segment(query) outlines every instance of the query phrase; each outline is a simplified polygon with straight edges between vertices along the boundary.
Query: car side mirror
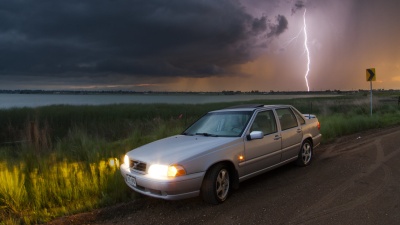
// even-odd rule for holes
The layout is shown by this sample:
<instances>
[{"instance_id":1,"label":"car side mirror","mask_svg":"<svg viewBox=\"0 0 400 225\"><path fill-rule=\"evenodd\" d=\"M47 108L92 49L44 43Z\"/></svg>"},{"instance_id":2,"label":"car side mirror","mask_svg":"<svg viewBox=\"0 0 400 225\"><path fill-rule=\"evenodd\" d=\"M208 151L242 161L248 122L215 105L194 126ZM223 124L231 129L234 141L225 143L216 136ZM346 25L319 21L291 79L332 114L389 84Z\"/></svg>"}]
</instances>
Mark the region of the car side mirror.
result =
<instances>
[{"instance_id":1,"label":"car side mirror","mask_svg":"<svg viewBox=\"0 0 400 225\"><path fill-rule=\"evenodd\" d=\"M264 137L264 133L261 131L252 131L247 137L248 140L261 139Z\"/></svg>"}]
</instances>

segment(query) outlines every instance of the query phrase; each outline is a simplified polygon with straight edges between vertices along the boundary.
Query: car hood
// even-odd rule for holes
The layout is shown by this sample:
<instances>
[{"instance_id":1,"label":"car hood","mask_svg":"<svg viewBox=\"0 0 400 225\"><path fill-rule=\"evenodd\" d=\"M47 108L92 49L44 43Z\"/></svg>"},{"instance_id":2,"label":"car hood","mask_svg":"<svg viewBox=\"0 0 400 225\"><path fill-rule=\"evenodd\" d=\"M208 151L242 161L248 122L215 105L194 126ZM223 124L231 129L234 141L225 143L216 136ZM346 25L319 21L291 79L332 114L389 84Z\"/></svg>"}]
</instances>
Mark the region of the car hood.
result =
<instances>
[{"instance_id":1,"label":"car hood","mask_svg":"<svg viewBox=\"0 0 400 225\"><path fill-rule=\"evenodd\" d=\"M132 159L148 163L153 163L168 164L179 163L185 160L193 158L200 155L206 154L211 151L217 148L221 148L228 146L241 140L241 137L209 137L196 135L196 136L178 135L159 140L134 149L126 154Z\"/></svg>"}]
</instances>

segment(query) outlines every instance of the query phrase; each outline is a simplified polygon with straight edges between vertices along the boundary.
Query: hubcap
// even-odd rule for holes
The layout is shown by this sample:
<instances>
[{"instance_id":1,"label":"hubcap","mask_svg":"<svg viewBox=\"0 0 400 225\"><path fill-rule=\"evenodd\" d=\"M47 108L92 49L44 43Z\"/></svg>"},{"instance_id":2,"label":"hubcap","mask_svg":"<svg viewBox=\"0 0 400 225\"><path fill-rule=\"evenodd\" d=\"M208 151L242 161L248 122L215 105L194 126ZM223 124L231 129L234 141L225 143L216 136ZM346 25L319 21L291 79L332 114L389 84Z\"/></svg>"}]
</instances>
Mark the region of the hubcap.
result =
<instances>
[{"instance_id":1,"label":"hubcap","mask_svg":"<svg viewBox=\"0 0 400 225\"><path fill-rule=\"evenodd\" d=\"M226 198L229 191L229 174L227 170L226 169L222 169L218 174L216 181L216 193L218 197L220 200L224 200Z\"/></svg>"},{"instance_id":2,"label":"hubcap","mask_svg":"<svg viewBox=\"0 0 400 225\"><path fill-rule=\"evenodd\" d=\"M308 164L310 162L312 155L311 149L311 145L309 143L305 143L303 146L302 155L302 159L304 163L304 164Z\"/></svg>"}]
</instances>

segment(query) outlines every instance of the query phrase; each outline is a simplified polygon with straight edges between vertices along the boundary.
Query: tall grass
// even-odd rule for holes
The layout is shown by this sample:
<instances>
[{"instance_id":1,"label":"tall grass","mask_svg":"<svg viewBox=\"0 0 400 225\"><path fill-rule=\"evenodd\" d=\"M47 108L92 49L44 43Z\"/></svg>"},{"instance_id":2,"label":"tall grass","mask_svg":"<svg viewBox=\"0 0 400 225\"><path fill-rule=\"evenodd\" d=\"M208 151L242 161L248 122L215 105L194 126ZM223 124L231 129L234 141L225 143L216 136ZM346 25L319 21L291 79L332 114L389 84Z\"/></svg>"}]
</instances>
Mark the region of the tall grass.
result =
<instances>
[{"instance_id":1,"label":"tall grass","mask_svg":"<svg viewBox=\"0 0 400 225\"><path fill-rule=\"evenodd\" d=\"M43 222L60 215L68 214L119 202L129 199L132 194L129 190L124 189L125 185L118 172L121 151L111 154L110 150L106 151L102 149L112 146L96 138L90 138L84 132L75 130L76 133L68 135L65 139L58 141L52 151L47 153L37 152L34 145L24 145L14 150L20 151L17 157L9 155L0 164L0 216L10 222L17 220L27 224Z\"/></svg>"},{"instance_id":2,"label":"tall grass","mask_svg":"<svg viewBox=\"0 0 400 225\"><path fill-rule=\"evenodd\" d=\"M108 189L115 189L120 188L123 184L116 176L117 165L111 166L103 160L97 163L92 163L88 165L83 162L46 162L49 164L43 164L36 168L28 168L26 164L22 163L13 166L7 170L2 169L1 174L2 205L5 211L3 216L9 216L13 218L19 218L25 223L35 223L44 221L56 215L61 215L86 209L91 209L103 205L102 203L114 203L124 200L125 194L123 192L117 195L117 192L108 193ZM48 160L42 160L43 163Z\"/></svg>"},{"instance_id":3,"label":"tall grass","mask_svg":"<svg viewBox=\"0 0 400 225\"><path fill-rule=\"evenodd\" d=\"M318 103L318 107L319 111L318 118L321 123L321 132L323 135L323 141L325 142L333 140L335 138L345 135L376 128L380 128L400 124L400 108L396 103L383 101L381 101L386 99L375 99L373 102L373 112L371 116L370 111L370 102L366 99L361 99L357 98L353 99L337 99Z\"/></svg>"},{"instance_id":4,"label":"tall grass","mask_svg":"<svg viewBox=\"0 0 400 225\"><path fill-rule=\"evenodd\" d=\"M118 115L118 109L104 106L103 110L111 112L108 117L104 116L83 117L80 110L75 111L77 107L71 107L73 112L64 112L62 116L41 117L36 115L48 114L47 109L53 110L53 106L32 111L25 109L20 110L30 112L19 119L33 118L33 121L16 123L15 127L20 127L18 133L23 141L12 145L5 141L0 149L0 223L13 224L25 223L30 224L45 222L55 217L69 214L130 200L136 196L125 184L119 172L119 165L125 153L133 148L170 135L179 133L183 130L186 123L191 123L192 118L188 119L180 115L163 115L163 110L158 110L158 114L150 115L144 113L136 118L129 120ZM108 135L114 131L106 131L106 127L117 130L131 128L130 132L121 132L119 138L113 135ZM59 128L54 118L58 118L62 121L72 120L66 127ZM89 107L82 107L87 113L94 110ZM63 106L63 111L68 111L68 107ZM98 110L103 107L94 107ZM117 116L112 115L114 110Z\"/></svg>"},{"instance_id":5,"label":"tall grass","mask_svg":"<svg viewBox=\"0 0 400 225\"><path fill-rule=\"evenodd\" d=\"M125 185L119 170L119 164L127 151L139 146L164 137L179 133L203 114L211 110L223 108L236 104L260 103L258 101L196 105L121 105L99 106L47 106L47 107L0 110L0 125L4 128L0 132L0 224L32 224L45 222L57 217L130 200L138 196ZM292 104L302 112L316 114L321 122L321 131L325 142L340 136L377 127L400 124L400 112L397 104L376 99L374 103L374 113L372 118L369 114L369 101L356 95L336 98L274 100L261 103L268 104Z\"/></svg>"}]
</instances>

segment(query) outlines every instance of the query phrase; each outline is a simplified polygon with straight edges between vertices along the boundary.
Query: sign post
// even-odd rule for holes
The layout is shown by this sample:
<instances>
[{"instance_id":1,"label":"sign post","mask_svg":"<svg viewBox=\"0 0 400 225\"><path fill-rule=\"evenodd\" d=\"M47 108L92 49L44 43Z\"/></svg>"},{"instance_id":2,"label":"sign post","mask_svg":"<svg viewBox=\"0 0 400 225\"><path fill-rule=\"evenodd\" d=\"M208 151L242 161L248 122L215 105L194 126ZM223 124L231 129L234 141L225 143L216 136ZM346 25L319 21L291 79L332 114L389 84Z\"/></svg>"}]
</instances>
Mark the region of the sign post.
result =
<instances>
[{"instance_id":1,"label":"sign post","mask_svg":"<svg viewBox=\"0 0 400 225\"><path fill-rule=\"evenodd\" d=\"M370 83L370 113L372 117L372 81L376 81L376 77L375 68L371 68L366 70L366 81L369 81Z\"/></svg>"}]
</instances>

